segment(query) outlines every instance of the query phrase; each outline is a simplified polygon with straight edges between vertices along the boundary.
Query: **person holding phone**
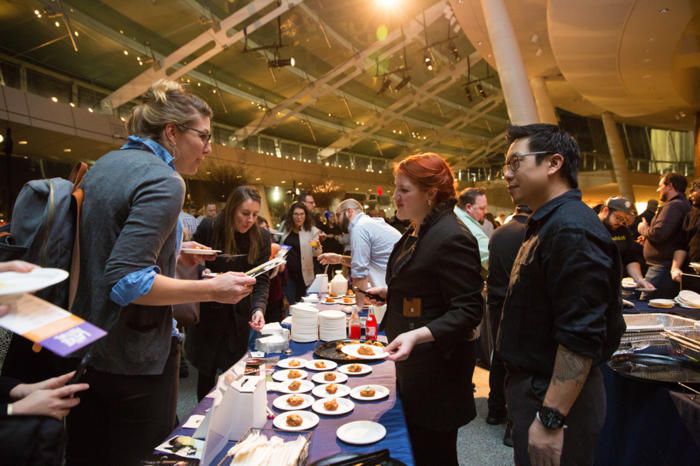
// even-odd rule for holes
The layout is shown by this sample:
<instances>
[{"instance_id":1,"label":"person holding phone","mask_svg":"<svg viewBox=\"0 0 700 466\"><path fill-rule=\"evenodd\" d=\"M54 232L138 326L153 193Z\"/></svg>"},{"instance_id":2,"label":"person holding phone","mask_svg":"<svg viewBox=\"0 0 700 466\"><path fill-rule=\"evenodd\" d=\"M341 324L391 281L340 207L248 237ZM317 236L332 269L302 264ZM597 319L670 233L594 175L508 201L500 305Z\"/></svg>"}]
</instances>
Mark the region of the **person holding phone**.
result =
<instances>
[{"instance_id":1,"label":"person holding phone","mask_svg":"<svg viewBox=\"0 0 700 466\"><path fill-rule=\"evenodd\" d=\"M257 276L251 296L247 297L235 304L224 304L210 301L200 303L200 322L188 328L185 346L188 359L198 370L197 394L201 401L215 385L217 372L226 370L246 353L251 329L259 332L265 324L265 314L270 282L268 272ZM269 232L258 225L257 219L261 206L261 195L254 187L240 185L231 192L222 211L214 219L206 218L202 220L194 236L194 240L222 251L223 255L207 263L210 271L219 274L231 271L244 272L266 262L270 256L271 244Z\"/></svg>"},{"instance_id":2,"label":"person holding phone","mask_svg":"<svg viewBox=\"0 0 700 466\"><path fill-rule=\"evenodd\" d=\"M434 465L457 466L457 430L477 416L471 383L475 364L475 330L481 320L483 309L481 265L477 241L453 211L456 202L455 179L449 166L441 156L431 152L409 157L396 165L394 198L398 218L410 220L411 225L396 244L389 259L386 275L387 288L376 287L366 290L387 301L387 309L382 324L388 338L388 359L395 361L398 393L402 401L416 465Z\"/></svg>"}]
</instances>

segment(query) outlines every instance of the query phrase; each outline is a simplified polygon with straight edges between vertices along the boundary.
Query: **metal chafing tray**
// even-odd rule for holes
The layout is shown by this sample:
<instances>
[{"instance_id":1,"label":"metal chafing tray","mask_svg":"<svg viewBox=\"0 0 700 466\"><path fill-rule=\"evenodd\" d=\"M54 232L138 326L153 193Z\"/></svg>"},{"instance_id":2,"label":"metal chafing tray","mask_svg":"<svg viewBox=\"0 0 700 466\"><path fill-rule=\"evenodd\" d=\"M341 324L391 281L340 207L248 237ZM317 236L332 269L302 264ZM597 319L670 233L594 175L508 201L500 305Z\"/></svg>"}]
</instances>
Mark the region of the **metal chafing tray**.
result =
<instances>
[{"instance_id":1,"label":"metal chafing tray","mask_svg":"<svg viewBox=\"0 0 700 466\"><path fill-rule=\"evenodd\" d=\"M664 313L648 313L646 314L625 314L624 317L627 328L626 334L651 333L659 333L665 330L670 330L674 331L678 330L693 329L695 325L696 321L692 319L687 318Z\"/></svg>"}]
</instances>

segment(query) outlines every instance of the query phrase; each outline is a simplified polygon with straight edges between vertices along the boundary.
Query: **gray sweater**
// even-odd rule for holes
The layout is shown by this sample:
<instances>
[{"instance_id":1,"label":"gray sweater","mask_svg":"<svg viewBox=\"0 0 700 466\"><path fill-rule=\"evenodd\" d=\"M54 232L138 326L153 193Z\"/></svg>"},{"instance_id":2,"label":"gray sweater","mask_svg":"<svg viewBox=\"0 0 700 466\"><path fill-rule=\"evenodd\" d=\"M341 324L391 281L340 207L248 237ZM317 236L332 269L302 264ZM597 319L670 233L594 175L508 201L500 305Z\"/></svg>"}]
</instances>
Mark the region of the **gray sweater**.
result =
<instances>
[{"instance_id":1,"label":"gray sweater","mask_svg":"<svg viewBox=\"0 0 700 466\"><path fill-rule=\"evenodd\" d=\"M150 266L158 266L162 275L173 277L175 272L178 216L183 204L185 185L180 175L154 154L139 150L118 150L102 156L88 172L83 183L85 193L80 232L81 262L80 276L77 295L72 311L77 315L108 331L108 335L92 345L91 366L104 372L129 375L153 375L162 374L170 348L172 331L172 306L146 306L130 304L123 308L110 299L111 288L126 275Z\"/></svg>"}]
</instances>

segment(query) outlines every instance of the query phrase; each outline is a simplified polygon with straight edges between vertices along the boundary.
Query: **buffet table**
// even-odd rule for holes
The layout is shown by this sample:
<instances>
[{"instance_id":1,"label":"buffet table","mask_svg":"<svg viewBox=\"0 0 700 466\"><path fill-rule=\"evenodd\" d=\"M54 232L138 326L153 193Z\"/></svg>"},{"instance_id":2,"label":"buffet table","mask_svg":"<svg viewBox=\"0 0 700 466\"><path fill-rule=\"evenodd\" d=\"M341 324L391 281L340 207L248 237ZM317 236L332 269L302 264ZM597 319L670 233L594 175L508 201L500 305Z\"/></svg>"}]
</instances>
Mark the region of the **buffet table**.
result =
<instances>
[{"instance_id":1,"label":"buffet table","mask_svg":"<svg viewBox=\"0 0 700 466\"><path fill-rule=\"evenodd\" d=\"M605 423L601 432L597 452L596 465L605 466L620 466L695 465L700 464L700 398L687 393L677 385L652 382L623 377L604 365L602 369L606 389L607 403L607 414ZM700 320L700 310L687 309L676 306L671 309L658 309L649 307L647 302L634 301L635 309L625 309L625 313L669 313Z\"/></svg>"},{"instance_id":2,"label":"buffet table","mask_svg":"<svg viewBox=\"0 0 700 466\"><path fill-rule=\"evenodd\" d=\"M310 443L308 464L340 452L349 453L366 453L389 448L392 457L408 465L413 465L412 453L401 402L397 397L395 379L395 365L389 361L375 362L362 361L372 366L373 372L367 375L350 377L346 384L352 388L360 385L377 384L387 387L390 391L389 397L379 401L365 402L354 400L355 408L349 414L338 416L329 416L319 415L320 423L312 430L313 434ZM354 446L340 441L336 436L336 430L339 426L355 420L370 420L382 424L387 430L386 437L374 444L362 446ZM291 341L289 346L293 351L292 355L280 357L299 357L313 360L313 351L319 342L302 344ZM204 414L213 402L210 398L204 398L191 414ZM174 435L182 435L191 436L195 430L183 428L181 424L168 438ZM275 392L268 392L268 404L277 415L281 412L272 407L273 400L283 394ZM217 464L235 442L229 442L213 463ZM273 429L272 420L267 420L264 429Z\"/></svg>"}]
</instances>

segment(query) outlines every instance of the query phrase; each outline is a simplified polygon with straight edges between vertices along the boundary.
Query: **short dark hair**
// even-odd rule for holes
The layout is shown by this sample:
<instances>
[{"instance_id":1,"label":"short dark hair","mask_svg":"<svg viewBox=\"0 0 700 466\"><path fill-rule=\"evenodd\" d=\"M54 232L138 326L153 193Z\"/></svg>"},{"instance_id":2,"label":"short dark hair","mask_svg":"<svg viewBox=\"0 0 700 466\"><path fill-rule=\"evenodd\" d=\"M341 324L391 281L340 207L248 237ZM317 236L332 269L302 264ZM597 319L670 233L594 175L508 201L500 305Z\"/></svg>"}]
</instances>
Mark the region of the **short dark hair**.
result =
<instances>
[{"instance_id":1,"label":"short dark hair","mask_svg":"<svg viewBox=\"0 0 700 466\"><path fill-rule=\"evenodd\" d=\"M567 182L571 188L578 188L577 174L580 155L579 146L573 137L557 125L537 123L523 126L510 126L507 131L507 140L508 146L518 139L529 138L529 147L532 152L544 152L561 154L564 159L560 174ZM538 166L547 154L544 154L535 156L536 162Z\"/></svg>"},{"instance_id":2,"label":"short dark hair","mask_svg":"<svg viewBox=\"0 0 700 466\"><path fill-rule=\"evenodd\" d=\"M306 191L307 192L303 192L299 195L297 203L298 202L305 202L307 196L312 196L313 198L313 193Z\"/></svg>"},{"instance_id":3,"label":"short dark hair","mask_svg":"<svg viewBox=\"0 0 700 466\"><path fill-rule=\"evenodd\" d=\"M468 204L473 205L478 197L486 195L486 191L484 189L471 187L473 188L465 188L458 196L458 204L462 209Z\"/></svg>"},{"instance_id":4,"label":"short dark hair","mask_svg":"<svg viewBox=\"0 0 700 466\"><path fill-rule=\"evenodd\" d=\"M662 182L666 185L671 184L676 191L680 193L685 193L687 186L687 180L684 176L677 173L672 172L670 173L666 173L662 178Z\"/></svg>"}]
</instances>

